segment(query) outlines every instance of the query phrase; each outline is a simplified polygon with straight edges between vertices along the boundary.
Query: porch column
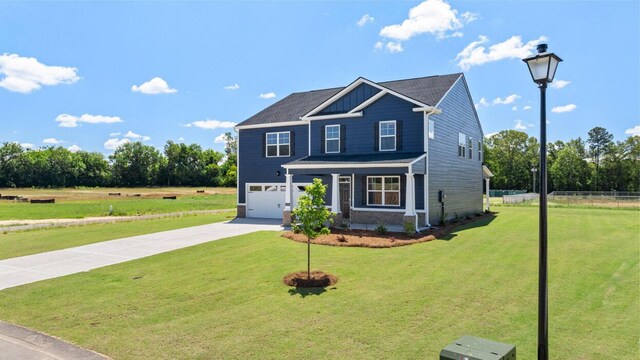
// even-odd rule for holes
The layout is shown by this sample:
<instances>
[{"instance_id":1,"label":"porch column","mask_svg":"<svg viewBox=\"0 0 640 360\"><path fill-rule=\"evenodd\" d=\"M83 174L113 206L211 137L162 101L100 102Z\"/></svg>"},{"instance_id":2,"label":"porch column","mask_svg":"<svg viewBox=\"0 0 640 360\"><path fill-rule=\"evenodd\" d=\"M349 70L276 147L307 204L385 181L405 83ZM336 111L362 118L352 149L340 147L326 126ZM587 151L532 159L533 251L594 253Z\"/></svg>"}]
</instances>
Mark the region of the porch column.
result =
<instances>
[{"instance_id":1,"label":"porch column","mask_svg":"<svg viewBox=\"0 0 640 360\"><path fill-rule=\"evenodd\" d=\"M486 211L490 211L490 178L486 178L488 179L485 179L486 195L485 194L486 204Z\"/></svg>"},{"instance_id":2,"label":"porch column","mask_svg":"<svg viewBox=\"0 0 640 360\"><path fill-rule=\"evenodd\" d=\"M331 174L332 176L332 186L331 207L331 212L335 214L339 214L341 211L340 212L339 195L339 175L341 174Z\"/></svg>"},{"instance_id":3,"label":"porch column","mask_svg":"<svg viewBox=\"0 0 640 360\"><path fill-rule=\"evenodd\" d=\"M286 181L285 184L285 206L283 212L283 226L287 226L291 225L291 202L292 184L292 180L293 174L285 174Z\"/></svg>"},{"instance_id":4,"label":"porch column","mask_svg":"<svg viewBox=\"0 0 640 360\"><path fill-rule=\"evenodd\" d=\"M405 216L416 216L415 207L415 190L414 173L406 173L406 206Z\"/></svg>"},{"instance_id":5,"label":"porch column","mask_svg":"<svg viewBox=\"0 0 640 360\"><path fill-rule=\"evenodd\" d=\"M286 181L285 192L285 206L284 211L291 211L291 198L292 184L292 180L293 174L285 174Z\"/></svg>"}]
</instances>

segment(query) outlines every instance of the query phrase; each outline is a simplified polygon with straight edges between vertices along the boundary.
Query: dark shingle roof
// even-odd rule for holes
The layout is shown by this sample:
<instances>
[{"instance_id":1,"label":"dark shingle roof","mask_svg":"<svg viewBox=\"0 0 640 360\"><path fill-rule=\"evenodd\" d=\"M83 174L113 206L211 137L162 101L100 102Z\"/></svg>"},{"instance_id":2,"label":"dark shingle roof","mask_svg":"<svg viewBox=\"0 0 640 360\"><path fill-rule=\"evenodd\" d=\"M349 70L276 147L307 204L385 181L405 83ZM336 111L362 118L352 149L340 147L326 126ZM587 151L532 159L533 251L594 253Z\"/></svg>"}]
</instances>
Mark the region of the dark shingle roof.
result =
<instances>
[{"instance_id":1,"label":"dark shingle roof","mask_svg":"<svg viewBox=\"0 0 640 360\"><path fill-rule=\"evenodd\" d=\"M347 155L336 155L308 156L283 165L286 166L293 165L329 165L348 164L352 163L359 164L365 163L380 164L391 163L408 164L426 153L423 152L419 152L417 153L383 153L369 154Z\"/></svg>"},{"instance_id":2,"label":"dark shingle roof","mask_svg":"<svg viewBox=\"0 0 640 360\"><path fill-rule=\"evenodd\" d=\"M239 126L297 121L304 115L345 88L343 86L338 88L334 88L295 93L290 95L261 111L239 124ZM456 74L443 75L383 82L377 83L380 85L424 104L434 106L438 103L462 73L454 73Z\"/></svg>"}]
</instances>

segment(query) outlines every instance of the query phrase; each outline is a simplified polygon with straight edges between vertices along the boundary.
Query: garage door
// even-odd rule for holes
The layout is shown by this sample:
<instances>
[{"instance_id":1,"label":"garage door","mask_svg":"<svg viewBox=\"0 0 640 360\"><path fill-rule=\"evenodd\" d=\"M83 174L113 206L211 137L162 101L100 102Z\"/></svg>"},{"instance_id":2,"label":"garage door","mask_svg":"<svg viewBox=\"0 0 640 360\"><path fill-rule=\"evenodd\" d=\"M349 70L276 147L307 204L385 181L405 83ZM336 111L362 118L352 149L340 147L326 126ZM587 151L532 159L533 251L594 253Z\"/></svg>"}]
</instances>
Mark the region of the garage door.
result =
<instances>
[{"instance_id":1,"label":"garage door","mask_svg":"<svg viewBox=\"0 0 640 360\"><path fill-rule=\"evenodd\" d=\"M248 184L247 189L247 217L252 218L264 218L281 219L285 204L285 194L286 186L282 184L269 184L262 183L258 184ZM294 184L292 194L292 208L294 208L298 197L304 192L304 185Z\"/></svg>"}]
</instances>

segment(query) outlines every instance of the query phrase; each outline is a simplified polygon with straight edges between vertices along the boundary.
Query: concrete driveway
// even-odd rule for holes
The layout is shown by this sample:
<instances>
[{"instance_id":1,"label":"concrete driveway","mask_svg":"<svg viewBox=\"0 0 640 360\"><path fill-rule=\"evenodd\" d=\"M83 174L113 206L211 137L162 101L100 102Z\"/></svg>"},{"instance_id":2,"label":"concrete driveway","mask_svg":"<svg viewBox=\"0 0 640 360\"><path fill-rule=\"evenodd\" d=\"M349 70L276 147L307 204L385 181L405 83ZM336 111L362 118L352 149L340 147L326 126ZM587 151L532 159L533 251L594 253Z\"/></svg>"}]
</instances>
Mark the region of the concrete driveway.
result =
<instances>
[{"instance_id":1,"label":"concrete driveway","mask_svg":"<svg viewBox=\"0 0 640 360\"><path fill-rule=\"evenodd\" d=\"M224 238L265 230L277 231L282 230L281 220L261 219L236 219L230 221L136 236L37 254L3 260L0 260L0 290L47 279L63 276L145 257Z\"/></svg>"}]
</instances>

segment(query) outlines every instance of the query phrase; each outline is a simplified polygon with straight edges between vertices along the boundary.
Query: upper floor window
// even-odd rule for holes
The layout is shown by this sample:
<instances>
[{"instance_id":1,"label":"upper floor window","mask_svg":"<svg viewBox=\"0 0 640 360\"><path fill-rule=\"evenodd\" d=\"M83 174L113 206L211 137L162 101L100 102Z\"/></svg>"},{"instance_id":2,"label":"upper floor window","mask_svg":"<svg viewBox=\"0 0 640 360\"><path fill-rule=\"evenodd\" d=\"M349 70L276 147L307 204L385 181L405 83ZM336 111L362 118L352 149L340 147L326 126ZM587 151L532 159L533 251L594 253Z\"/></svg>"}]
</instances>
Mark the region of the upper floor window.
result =
<instances>
[{"instance_id":1,"label":"upper floor window","mask_svg":"<svg viewBox=\"0 0 640 360\"><path fill-rule=\"evenodd\" d=\"M482 161L482 150L483 146L482 141L478 141L478 161Z\"/></svg>"},{"instance_id":2,"label":"upper floor window","mask_svg":"<svg viewBox=\"0 0 640 360\"><path fill-rule=\"evenodd\" d=\"M429 120L428 123L429 128L428 135L429 139L434 139L435 137L435 125L433 120Z\"/></svg>"},{"instance_id":3,"label":"upper floor window","mask_svg":"<svg viewBox=\"0 0 640 360\"><path fill-rule=\"evenodd\" d=\"M381 121L379 124L379 151L396 151L396 121Z\"/></svg>"},{"instance_id":4,"label":"upper floor window","mask_svg":"<svg viewBox=\"0 0 640 360\"><path fill-rule=\"evenodd\" d=\"M326 153L340 153L340 125L327 125L325 128L325 145Z\"/></svg>"},{"instance_id":5,"label":"upper floor window","mask_svg":"<svg viewBox=\"0 0 640 360\"><path fill-rule=\"evenodd\" d=\"M266 157L279 157L290 156L290 132L282 132L266 133Z\"/></svg>"},{"instance_id":6,"label":"upper floor window","mask_svg":"<svg viewBox=\"0 0 640 360\"><path fill-rule=\"evenodd\" d=\"M471 159L473 158L473 140L471 137L467 137L468 148L467 150L468 158Z\"/></svg>"},{"instance_id":7,"label":"upper floor window","mask_svg":"<svg viewBox=\"0 0 640 360\"><path fill-rule=\"evenodd\" d=\"M458 156L461 157L466 157L466 145L467 147L466 135L459 132Z\"/></svg>"}]
</instances>

